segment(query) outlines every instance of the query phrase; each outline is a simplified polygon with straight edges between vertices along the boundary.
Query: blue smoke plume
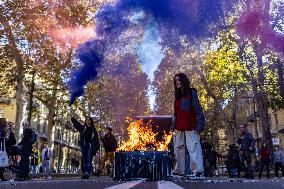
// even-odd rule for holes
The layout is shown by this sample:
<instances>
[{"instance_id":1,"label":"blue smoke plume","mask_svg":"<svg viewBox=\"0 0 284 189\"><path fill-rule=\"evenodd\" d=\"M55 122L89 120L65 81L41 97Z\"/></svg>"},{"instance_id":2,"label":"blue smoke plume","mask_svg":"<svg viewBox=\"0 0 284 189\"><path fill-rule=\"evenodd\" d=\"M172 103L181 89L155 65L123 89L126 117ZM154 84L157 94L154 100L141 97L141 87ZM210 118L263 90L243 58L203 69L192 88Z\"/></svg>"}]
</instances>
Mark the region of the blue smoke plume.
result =
<instances>
[{"instance_id":1,"label":"blue smoke plume","mask_svg":"<svg viewBox=\"0 0 284 189\"><path fill-rule=\"evenodd\" d=\"M116 4L109 4L103 5L96 15L96 33L105 40L107 45L113 45L112 48L116 46L110 43L116 39L124 32L130 28L135 24L137 24L137 20L131 20L131 16L138 12L143 12L143 16L138 19L138 24L144 27L148 25L150 21L157 25L157 30L159 31L162 42L175 51L178 52L180 47L179 36L185 37L189 40L196 40L206 38L212 36L217 33L219 27L224 24L224 16L232 6L231 4L235 0L117 0ZM73 74L70 82L71 96L70 105L74 102L77 97L83 95L85 86L87 82L96 79L97 75L97 68L99 67L103 57L100 57L97 51L97 42L92 40L85 43L77 49L77 54L83 65L80 69L75 71Z\"/></svg>"},{"instance_id":2,"label":"blue smoke plume","mask_svg":"<svg viewBox=\"0 0 284 189\"><path fill-rule=\"evenodd\" d=\"M71 80L69 81L69 85L71 92L70 105L71 105L75 102L76 98L82 96L84 93L84 87L87 83L88 81L92 81L96 79L97 75L97 68L100 67L102 59L103 48L104 44L103 41L94 40L90 40L85 43L77 48L77 56L79 59L83 64L83 65L73 72L71 76Z\"/></svg>"}]
</instances>

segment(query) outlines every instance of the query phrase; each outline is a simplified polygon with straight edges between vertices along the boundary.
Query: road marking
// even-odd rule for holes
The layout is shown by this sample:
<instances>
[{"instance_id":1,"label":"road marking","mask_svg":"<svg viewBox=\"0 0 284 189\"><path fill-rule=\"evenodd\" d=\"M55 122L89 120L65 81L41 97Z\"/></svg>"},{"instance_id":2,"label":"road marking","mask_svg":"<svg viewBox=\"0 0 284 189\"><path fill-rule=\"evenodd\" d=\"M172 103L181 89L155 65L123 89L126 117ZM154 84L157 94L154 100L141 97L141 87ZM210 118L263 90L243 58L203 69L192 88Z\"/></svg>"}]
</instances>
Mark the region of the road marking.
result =
<instances>
[{"instance_id":1,"label":"road marking","mask_svg":"<svg viewBox=\"0 0 284 189\"><path fill-rule=\"evenodd\" d=\"M181 187L178 185L170 181L158 181L158 189L183 189L185 188Z\"/></svg>"},{"instance_id":2,"label":"road marking","mask_svg":"<svg viewBox=\"0 0 284 189\"><path fill-rule=\"evenodd\" d=\"M143 180L139 181L134 181L128 182L121 184L113 186L106 188L104 189L128 189L137 185L141 183L142 181Z\"/></svg>"}]
</instances>

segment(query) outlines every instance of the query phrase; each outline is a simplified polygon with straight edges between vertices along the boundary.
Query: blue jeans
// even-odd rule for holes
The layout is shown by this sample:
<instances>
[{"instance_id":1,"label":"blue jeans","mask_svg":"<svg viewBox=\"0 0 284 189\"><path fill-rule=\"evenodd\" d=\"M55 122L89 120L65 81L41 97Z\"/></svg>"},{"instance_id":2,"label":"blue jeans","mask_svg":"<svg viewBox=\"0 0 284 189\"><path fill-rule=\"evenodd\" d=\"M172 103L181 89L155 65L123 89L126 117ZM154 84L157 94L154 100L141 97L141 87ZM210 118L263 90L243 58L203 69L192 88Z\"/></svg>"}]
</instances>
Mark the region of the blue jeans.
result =
<instances>
[{"instance_id":1,"label":"blue jeans","mask_svg":"<svg viewBox=\"0 0 284 189\"><path fill-rule=\"evenodd\" d=\"M32 165L33 177L36 177L37 175L37 170L38 166L36 165Z\"/></svg>"},{"instance_id":2,"label":"blue jeans","mask_svg":"<svg viewBox=\"0 0 284 189\"><path fill-rule=\"evenodd\" d=\"M191 171L190 168L190 156L191 155L187 154L185 156L185 174L188 175L189 175Z\"/></svg>"},{"instance_id":3,"label":"blue jeans","mask_svg":"<svg viewBox=\"0 0 284 189\"><path fill-rule=\"evenodd\" d=\"M237 177L238 171L237 173L237 168L232 168L228 171L230 171L230 176L233 177Z\"/></svg>"},{"instance_id":4,"label":"blue jeans","mask_svg":"<svg viewBox=\"0 0 284 189\"><path fill-rule=\"evenodd\" d=\"M81 149L82 153L82 173L86 173L87 172L90 176L90 174L92 170L92 161L91 148L91 144L88 144L84 145L83 149Z\"/></svg>"},{"instance_id":5,"label":"blue jeans","mask_svg":"<svg viewBox=\"0 0 284 189\"><path fill-rule=\"evenodd\" d=\"M50 168L51 164L51 160L43 160L42 164L43 174L44 177L50 176L51 170L51 166Z\"/></svg>"}]
</instances>

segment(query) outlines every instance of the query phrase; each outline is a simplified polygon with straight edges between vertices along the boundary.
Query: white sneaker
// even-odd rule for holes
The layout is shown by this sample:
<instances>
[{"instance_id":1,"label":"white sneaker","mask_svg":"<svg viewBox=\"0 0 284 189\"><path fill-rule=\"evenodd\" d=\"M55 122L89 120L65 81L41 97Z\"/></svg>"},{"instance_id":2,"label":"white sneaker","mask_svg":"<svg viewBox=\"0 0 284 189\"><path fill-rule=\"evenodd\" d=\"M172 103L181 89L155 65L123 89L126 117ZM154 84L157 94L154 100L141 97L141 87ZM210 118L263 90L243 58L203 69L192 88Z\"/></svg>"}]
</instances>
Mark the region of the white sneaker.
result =
<instances>
[{"instance_id":1,"label":"white sneaker","mask_svg":"<svg viewBox=\"0 0 284 189\"><path fill-rule=\"evenodd\" d=\"M215 170L215 174L217 178L219 175L219 174L218 170Z\"/></svg>"},{"instance_id":2,"label":"white sneaker","mask_svg":"<svg viewBox=\"0 0 284 189\"><path fill-rule=\"evenodd\" d=\"M191 173L186 175L186 177L189 177L187 178L192 179L196 177L196 173L192 172Z\"/></svg>"},{"instance_id":3,"label":"white sneaker","mask_svg":"<svg viewBox=\"0 0 284 189\"><path fill-rule=\"evenodd\" d=\"M197 180L201 179L205 179L204 173L203 172L200 172L196 173L195 179L196 178Z\"/></svg>"}]
</instances>

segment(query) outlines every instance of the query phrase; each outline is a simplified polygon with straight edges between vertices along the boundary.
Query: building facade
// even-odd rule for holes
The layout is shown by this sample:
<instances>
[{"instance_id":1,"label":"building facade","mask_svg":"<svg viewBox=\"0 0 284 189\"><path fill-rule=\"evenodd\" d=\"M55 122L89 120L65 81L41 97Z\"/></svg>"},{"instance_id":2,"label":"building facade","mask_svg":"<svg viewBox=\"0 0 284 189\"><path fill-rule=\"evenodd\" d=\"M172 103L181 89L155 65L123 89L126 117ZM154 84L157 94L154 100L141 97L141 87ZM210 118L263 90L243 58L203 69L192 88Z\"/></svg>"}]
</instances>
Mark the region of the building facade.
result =
<instances>
[{"instance_id":1,"label":"building facade","mask_svg":"<svg viewBox=\"0 0 284 189\"><path fill-rule=\"evenodd\" d=\"M52 167L54 172L71 172L71 159L74 158L80 162L81 157L80 150L78 143L79 137L79 133L75 131L68 121L64 122L56 122L54 131L53 152L53 158ZM31 123L31 128L37 133L38 137L37 147L41 150L47 139L48 128L47 125L46 110L44 106L37 102L36 108L38 108L40 113L37 117L33 117ZM15 99L8 97L0 97L0 117L6 118L9 121L14 123L16 115L16 103ZM17 133L17 128L15 128L15 133ZM18 143L20 139L17 138Z\"/></svg>"}]
</instances>

